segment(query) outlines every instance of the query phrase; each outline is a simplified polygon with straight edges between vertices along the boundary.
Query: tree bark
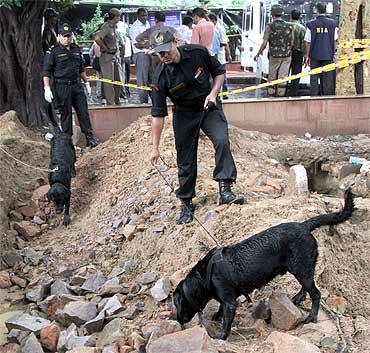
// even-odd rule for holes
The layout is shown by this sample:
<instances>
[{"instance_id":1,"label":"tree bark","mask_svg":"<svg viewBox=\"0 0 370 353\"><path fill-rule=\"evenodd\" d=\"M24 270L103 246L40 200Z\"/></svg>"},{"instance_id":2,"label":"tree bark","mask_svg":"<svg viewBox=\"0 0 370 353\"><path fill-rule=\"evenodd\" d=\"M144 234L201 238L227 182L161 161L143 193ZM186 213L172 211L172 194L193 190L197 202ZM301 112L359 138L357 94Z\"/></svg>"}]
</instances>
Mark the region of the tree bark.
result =
<instances>
[{"instance_id":1,"label":"tree bark","mask_svg":"<svg viewBox=\"0 0 370 353\"><path fill-rule=\"evenodd\" d=\"M10 110L15 110L24 125L31 128L40 127L45 124L47 119L43 111L44 106L41 73L43 56L41 42L41 30L43 13L47 5L47 0L26 0L21 7L15 7L8 9L4 7L0 7L0 51L1 55L0 74L0 114Z\"/></svg>"}]
</instances>

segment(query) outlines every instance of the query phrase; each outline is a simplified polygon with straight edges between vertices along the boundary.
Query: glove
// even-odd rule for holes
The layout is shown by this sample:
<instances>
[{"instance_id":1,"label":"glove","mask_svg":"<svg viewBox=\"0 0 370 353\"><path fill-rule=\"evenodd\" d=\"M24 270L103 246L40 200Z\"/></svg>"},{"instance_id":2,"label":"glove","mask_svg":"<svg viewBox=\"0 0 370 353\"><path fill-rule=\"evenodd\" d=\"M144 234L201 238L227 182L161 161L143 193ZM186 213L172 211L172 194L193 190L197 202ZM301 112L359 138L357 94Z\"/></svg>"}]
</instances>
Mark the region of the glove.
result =
<instances>
[{"instance_id":1,"label":"glove","mask_svg":"<svg viewBox=\"0 0 370 353\"><path fill-rule=\"evenodd\" d=\"M85 82L85 85L88 96L91 96L91 91L92 93L90 83L89 82Z\"/></svg>"},{"instance_id":2,"label":"glove","mask_svg":"<svg viewBox=\"0 0 370 353\"><path fill-rule=\"evenodd\" d=\"M45 86L44 89L44 96L45 100L49 103L52 103L53 97L52 91L51 90L49 86Z\"/></svg>"}]
</instances>

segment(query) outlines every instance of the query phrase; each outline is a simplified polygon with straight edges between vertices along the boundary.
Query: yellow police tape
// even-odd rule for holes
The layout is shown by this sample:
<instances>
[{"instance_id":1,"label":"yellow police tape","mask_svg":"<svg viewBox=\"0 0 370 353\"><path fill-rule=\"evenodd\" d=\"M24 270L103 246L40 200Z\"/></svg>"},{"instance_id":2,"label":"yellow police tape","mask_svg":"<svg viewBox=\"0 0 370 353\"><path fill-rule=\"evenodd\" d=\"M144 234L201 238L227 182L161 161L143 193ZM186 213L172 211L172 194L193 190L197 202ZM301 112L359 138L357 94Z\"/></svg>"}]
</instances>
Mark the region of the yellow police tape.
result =
<instances>
[{"instance_id":1,"label":"yellow police tape","mask_svg":"<svg viewBox=\"0 0 370 353\"><path fill-rule=\"evenodd\" d=\"M320 74L326 72L333 71L337 69L341 69L370 59L370 50L365 51L357 52L350 55L344 55L341 57L334 63L329 64L322 67L315 68L308 71L303 71L300 73L260 84L247 87L219 93L219 96L223 96L231 94L236 94L253 91L259 89L267 88L284 83L297 79L308 76ZM92 81L100 81L106 83L122 86L133 88L141 90L151 91L153 89L151 87L143 86L127 83L127 84L120 81L114 81L107 79L103 78L99 78L95 76L91 76L87 78Z\"/></svg>"},{"instance_id":2,"label":"yellow police tape","mask_svg":"<svg viewBox=\"0 0 370 353\"><path fill-rule=\"evenodd\" d=\"M340 40L338 44L338 48L345 48L343 49L352 48L356 49L363 48L369 48L370 46L370 39L353 39L349 40Z\"/></svg>"}]
</instances>

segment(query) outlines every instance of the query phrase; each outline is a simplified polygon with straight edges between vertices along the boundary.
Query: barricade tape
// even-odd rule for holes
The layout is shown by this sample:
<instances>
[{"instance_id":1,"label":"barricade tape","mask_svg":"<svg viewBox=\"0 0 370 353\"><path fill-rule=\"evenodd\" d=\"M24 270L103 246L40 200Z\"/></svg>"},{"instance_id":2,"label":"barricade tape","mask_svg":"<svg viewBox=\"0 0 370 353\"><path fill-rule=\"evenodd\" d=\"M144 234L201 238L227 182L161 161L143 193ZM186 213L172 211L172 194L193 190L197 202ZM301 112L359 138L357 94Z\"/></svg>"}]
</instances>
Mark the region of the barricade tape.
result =
<instances>
[{"instance_id":1,"label":"barricade tape","mask_svg":"<svg viewBox=\"0 0 370 353\"><path fill-rule=\"evenodd\" d=\"M309 76L320 74L326 72L333 71L337 69L341 69L370 59L370 50L365 51L357 52L350 55L344 55L341 57L334 63L329 64L322 67L315 68L308 71L303 71L300 73L260 84L237 89L229 91L220 92L218 96L223 96L231 94L236 94L253 91L258 89L262 89L270 87L291 81L297 79ZM147 86L141 86L133 84L121 82L122 81L113 81L109 79L101 78L95 76L91 76L87 78L92 81L100 81L106 83L133 88L141 90L152 91L152 88Z\"/></svg>"},{"instance_id":2,"label":"barricade tape","mask_svg":"<svg viewBox=\"0 0 370 353\"><path fill-rule=\"evenodd\" d=\"M370 39L366 39L368 38L364 39L358 39L344 40L340 40L338 44L338 48L342 48L346 49L351 48L357 49L362 48L369 48L370 46Z\"/></svg>"}]
</instances>

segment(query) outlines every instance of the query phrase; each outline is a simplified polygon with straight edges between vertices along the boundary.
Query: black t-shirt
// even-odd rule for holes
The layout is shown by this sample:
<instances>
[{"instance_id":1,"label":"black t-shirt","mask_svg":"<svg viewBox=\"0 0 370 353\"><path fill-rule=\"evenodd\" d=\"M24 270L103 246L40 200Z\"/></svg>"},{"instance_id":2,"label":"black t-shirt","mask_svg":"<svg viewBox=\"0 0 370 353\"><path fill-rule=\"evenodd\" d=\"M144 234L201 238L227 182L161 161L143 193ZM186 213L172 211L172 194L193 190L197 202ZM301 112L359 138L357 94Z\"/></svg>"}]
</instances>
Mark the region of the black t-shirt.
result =
<instances>
[{"instance_id":1,"label":"black t-shirt","mask_svg":"<svg viewBox=\"0 0 370 353\"><path fill-rule=\"evenodd\" d=\"M59 44L46 53L44 59L43 72L43 76L52 77L52 75L55 79L72 80L76 80L80 78L80 74L84 72L84 62L80 48L80 47L72 43L69 50L65 47Z\"/></svg>"},{"instance_id":2,"label":"black t-shirt","mask_svg":"<svg viewBox=\"0 0 370 353\"><path fill-rule=\"evenodd\" d=\"M151 113L153 117L165 117L167 115L167 109L166 98L169 97L174 104L180 107L194 108L194 112L200 109L204 106L204 100L211 90L210 76L214 77L225 74L225 69L215 57L211 57L207 49L203 46L190 44L178 47L181 56L180 63L167 65L161 63L158 65L154 74L152 97L152 111Z\"/></svg>"}]
</instances>

